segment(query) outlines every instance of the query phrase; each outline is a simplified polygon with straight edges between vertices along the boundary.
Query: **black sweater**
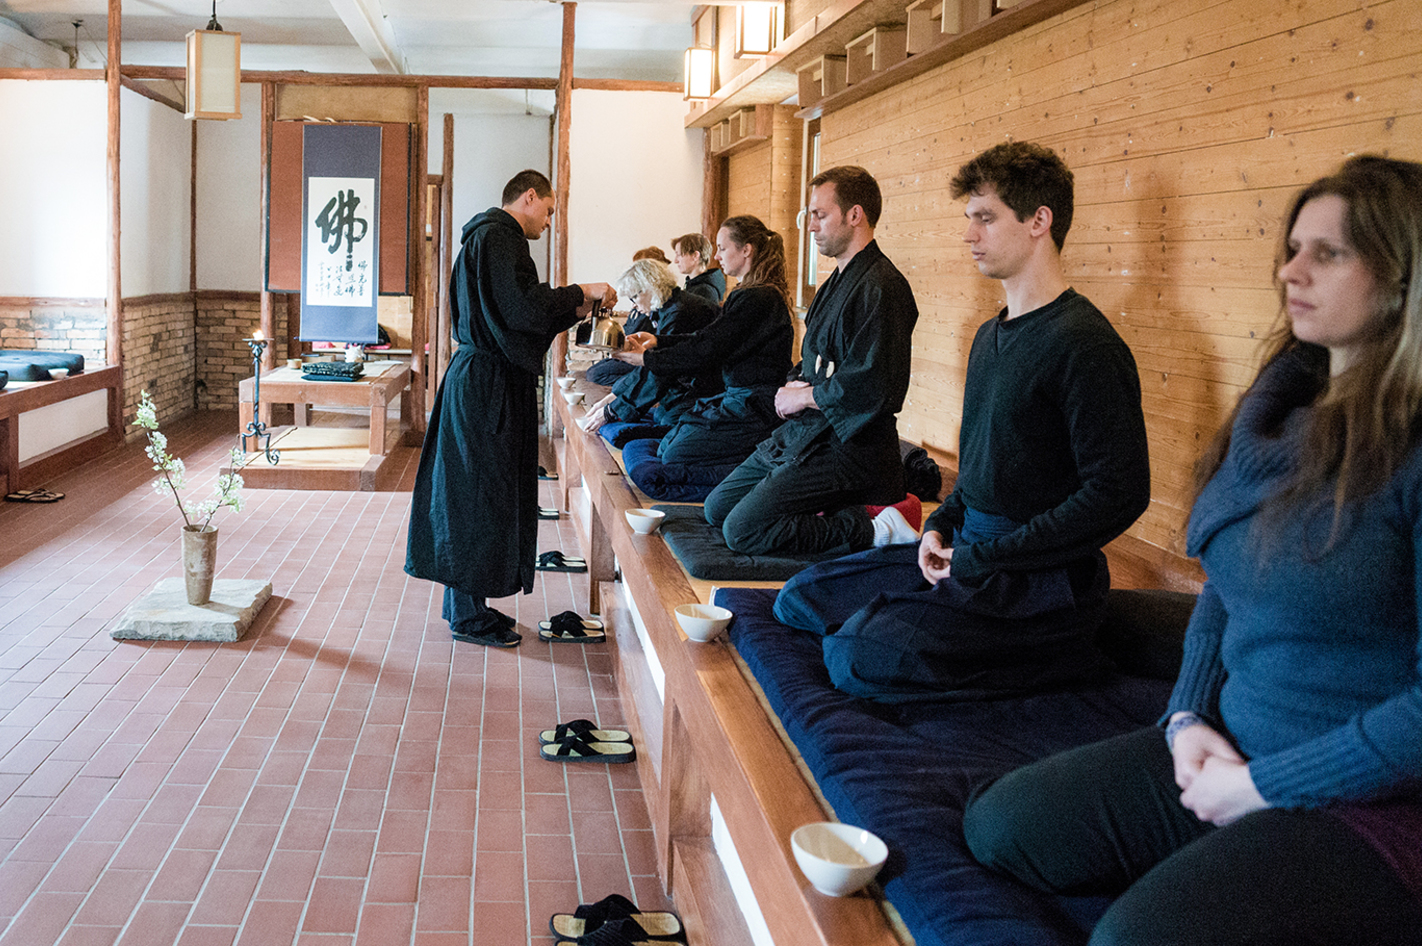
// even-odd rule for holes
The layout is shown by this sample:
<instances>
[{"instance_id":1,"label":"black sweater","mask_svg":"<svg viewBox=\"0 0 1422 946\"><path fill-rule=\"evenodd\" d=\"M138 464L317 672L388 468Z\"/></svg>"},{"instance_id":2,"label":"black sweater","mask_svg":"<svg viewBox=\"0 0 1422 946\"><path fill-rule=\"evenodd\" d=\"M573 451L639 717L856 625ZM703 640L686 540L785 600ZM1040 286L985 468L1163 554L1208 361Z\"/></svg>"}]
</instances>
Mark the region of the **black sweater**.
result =
<instances>
[{"instance_id":1,"label":"black sweater","mask_svg":"<svg viewBox=\"0 0 1422 946\"><path fill-rule=\"evenodd\" d=\"M997 540L954 547L952 569L958 579L975 583L996 570L1031 570L1056 567L1090 554L1123 532L1148 507L1150 491L1149 465L1138 372L1130 350L1098 309L1072 289L1046 306L1008 321L1003 313L980 326L969 355L959 450L959 474L954 491L924 526L949 538L962 520L964 507L1009 518L1024 525Z\"/></svg>"}]
</instances>

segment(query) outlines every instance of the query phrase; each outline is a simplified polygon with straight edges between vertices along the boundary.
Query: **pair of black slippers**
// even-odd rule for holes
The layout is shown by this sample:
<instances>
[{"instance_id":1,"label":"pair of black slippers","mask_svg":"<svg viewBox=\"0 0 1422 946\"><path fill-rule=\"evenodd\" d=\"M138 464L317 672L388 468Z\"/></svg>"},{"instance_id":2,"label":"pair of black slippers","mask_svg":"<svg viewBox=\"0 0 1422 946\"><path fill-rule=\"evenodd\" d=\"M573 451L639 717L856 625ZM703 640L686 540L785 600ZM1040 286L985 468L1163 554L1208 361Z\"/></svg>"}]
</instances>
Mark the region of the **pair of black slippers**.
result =
<instances>
[{"instance_id":1,"label":"pair of black slippers","mask_svg":"<svg viewBox=\"0 0 1422 946\"><path fill-rule=\"evenodd\" d=\"M576 943L580 946L639 946L645 944L686 943L686 933L678 916L668 912L642 912L635 903L617 894L613 894L596 903L579 906L573 914L554 914L550 919L550 928L559 943Z\"/></svg>"},{"instance_id":2,"label":"pair of black slippers","mask_svg":"<svg viewBox=\"0 0 1422 946\"><path fill-rule=\"evenodd\" d=\"M452 637L456 641L500 648L515 648L522 640L522 636L514 629L517 623L516 619L489 606L485 611L474 618L460 623L452 629Z\"/></svg>"}]
</instances>

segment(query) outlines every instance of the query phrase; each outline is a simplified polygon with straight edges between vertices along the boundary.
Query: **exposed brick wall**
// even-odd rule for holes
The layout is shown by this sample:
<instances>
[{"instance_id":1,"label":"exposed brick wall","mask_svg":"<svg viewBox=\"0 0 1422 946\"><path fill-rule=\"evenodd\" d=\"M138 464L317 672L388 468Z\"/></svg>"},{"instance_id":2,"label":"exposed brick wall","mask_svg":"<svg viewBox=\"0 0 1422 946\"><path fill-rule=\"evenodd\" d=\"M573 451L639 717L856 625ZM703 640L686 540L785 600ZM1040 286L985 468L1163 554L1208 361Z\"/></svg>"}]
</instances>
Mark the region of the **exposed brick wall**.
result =
<instances>
[{"instance_id":1,"label":"exposed brick wall","mask_svg":"<svg viewBox=\"0 0 1422 946\"><path fill-rule=\"evenodd\" d=\"M10 304L0 301L0 348L61 351L82 354L87 364L103 365L105 361L107 314L102 302L91 306Z\"/></svg>"},{"instance_id":2,"label":"exposed brick wall","mask_svg":"<svg viewBox=\"0 0 1422 946\"><path fill-rule=\"evenodd\" d=\"M202 410L236 408L238 403L238 382L252 375L252 355L243 339L252 336L260 324L260 296L256 293L219 293L201 292L197 297L196 406ZM276 364L283 364L286 356L286 305L278 303L274 307L274 336L278 341Z\"/></svg>"},{"instance_id":3,"label":"exposed brick wall","mask_svg":"<svg viewBox=\"0 0 1422 946\"><path fill-rule=\"evenodd\" d=\"M124 418L126 425L131 423L137 408L141 391L147 390L153 398L160 422L168 422L194 410L194 358L195 348L193 306L190 296L180 295L126 300L123 308ZM130 437L138 435L129 428L126 432Z\"/></svg>"}]
</instances>

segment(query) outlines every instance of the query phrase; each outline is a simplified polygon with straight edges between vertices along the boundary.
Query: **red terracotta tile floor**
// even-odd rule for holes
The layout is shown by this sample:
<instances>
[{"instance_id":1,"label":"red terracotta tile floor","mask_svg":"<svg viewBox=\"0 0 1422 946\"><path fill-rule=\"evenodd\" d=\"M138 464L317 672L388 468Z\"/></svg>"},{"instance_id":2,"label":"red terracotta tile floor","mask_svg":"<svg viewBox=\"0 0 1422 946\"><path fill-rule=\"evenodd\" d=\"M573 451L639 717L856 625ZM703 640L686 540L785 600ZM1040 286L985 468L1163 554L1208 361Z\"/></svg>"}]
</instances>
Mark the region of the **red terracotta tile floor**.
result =
<instances>
[{"instance_id":1,"label":"red terracotta tile floor","mask_svg":"<svg viewBox=\"0 0 1422 946\"><path fill-rule=\"evenodd\" d=\"M558 721L590 716L609 726L622 723L608 645L549 645L536 639L537 621L586 600L586 575L540 574L534 594L495 602L519 620L525 643L510 652L452 642L440 616L441 588L403 574L410 487L418 451L402 448L400 481L393 491L361 493L247 490L245 510L220 512L219 578L270 578L275 593L243 640L233 644L112 641L107 630L124 608L161 578L178 576L178 513L170 498L155 493L141 445L133 444L43 485L67 495L50 505L0 503L0 946L361 946L549 943L548 917L617 891L650 909L669 909L655 876L650 825L634 766L562 765L538 758L536 733ZM193 498L205 498L234 438L235 415L205 412L165 425L172 452L186 459ZM540 549L576 547L570 522L540 522ZM552 484L545 483L542 504L555 505Z\"/></svg>"}]
</instances>

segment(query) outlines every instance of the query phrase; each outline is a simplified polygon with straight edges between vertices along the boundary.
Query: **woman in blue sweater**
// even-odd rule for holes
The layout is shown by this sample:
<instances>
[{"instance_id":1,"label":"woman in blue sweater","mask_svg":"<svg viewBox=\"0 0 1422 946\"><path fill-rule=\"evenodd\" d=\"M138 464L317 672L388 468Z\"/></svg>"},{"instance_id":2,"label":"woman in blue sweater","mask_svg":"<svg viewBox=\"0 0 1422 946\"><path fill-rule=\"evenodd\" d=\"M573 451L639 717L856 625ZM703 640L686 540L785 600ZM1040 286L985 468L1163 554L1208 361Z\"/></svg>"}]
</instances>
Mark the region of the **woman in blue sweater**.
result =
<instances>
[{"instance_id":1,"label":"woman in blue sweater","mask_svg":"<svg viewBox=\"0 0 1422 946\"><path fill-rule=\"evenodd\" d=\"M969 806L964 828L975 857L1038 888L1060 893L1120 895L1092 934L1091 944L1419 944L1422 936L1422 468L1422 164L1364 156L1304 189L1287 216L1279 269L1283 316L1263 369L1203 459L1186 541L1208 576L1187 631L1184 663L1160 731L1154 728L1052 757L1000 778Z\"/></svg>"}]
</instances>

